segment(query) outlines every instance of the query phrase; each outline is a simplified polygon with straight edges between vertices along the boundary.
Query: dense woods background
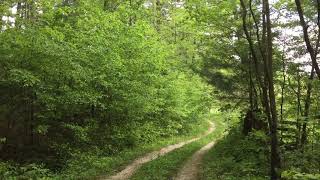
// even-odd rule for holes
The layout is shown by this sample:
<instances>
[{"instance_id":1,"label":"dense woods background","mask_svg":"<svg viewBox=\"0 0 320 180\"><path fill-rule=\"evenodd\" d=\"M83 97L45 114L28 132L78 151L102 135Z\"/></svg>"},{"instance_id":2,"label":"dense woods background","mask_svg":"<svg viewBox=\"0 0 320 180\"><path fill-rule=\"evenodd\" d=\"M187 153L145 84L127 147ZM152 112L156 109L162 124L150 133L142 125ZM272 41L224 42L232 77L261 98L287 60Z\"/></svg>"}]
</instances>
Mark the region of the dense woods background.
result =
<instances>
[{"instance_id":1,"label":"dense woods background","mask_svg":"<svg viewBox=\"0 0 320 180\"><path fill-rule=\"evenodd\" d=\"M32 178L65 179L88 178L111 172L115 167L149 150L139 147L153 146L174 137L190 136L201 130L213 110L222 113L220 120L228 124L225 135L206 159L204 166L205 179L271 179L320 179L320 98L320 74L318 57L320 37L320 0L301 1L269 0L145 0L2 0L0 4L0 93L0 179L28 179Z\"/></svg>"}]
</instances>

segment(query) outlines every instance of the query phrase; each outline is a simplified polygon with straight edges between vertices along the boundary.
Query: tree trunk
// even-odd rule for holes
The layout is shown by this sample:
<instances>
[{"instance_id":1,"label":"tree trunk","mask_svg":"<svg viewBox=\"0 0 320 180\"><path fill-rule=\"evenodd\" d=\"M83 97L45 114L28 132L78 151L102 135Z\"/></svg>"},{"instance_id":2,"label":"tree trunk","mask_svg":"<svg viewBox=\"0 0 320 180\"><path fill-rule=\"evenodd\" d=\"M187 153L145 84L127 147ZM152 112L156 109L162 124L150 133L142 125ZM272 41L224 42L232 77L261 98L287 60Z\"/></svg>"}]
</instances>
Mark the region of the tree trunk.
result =
<instances>
[{"instance_id":1,"label":"tree trunk","mask_svg":"<svg viewBox=\"0 0 320 180\"><path fill-rule=\"evenodd\" d=\"M272 35L271 24L270 13L269 2L268 0L264 0L265 8L266 23L267 37L267 43L266 41L267 49L266 47L267 53L268 67L265 67L269 74L268 79L269 92L270 106L272 118L271 131L271 178L272 180L276 180L280 179L280 176L279 171L281 167L280 153L279 148L277 129L278 127L278 122L276 104L275 98L273 77L273 71L272 67L273 61L272 39L273 39Z\"/></svg>"},{"instance_id":2,"label":"tree trunk","mask_svg":"<svg viewBox=\"0 0 320 180\"><path fill-rule=\"evenodd\" d=\"M281 97L280 112L280 122L284 121L283 120L283 113L284 97L284 93L286 82L286 66L285 57L284 52L285 54L285 48L283 49L282 60L282 74L283 78L281 88ZM282 141L282 130L281 132L280 139L281 137L280 141Z\"/></svg>"},{"instance_id":3,"label":"tree trunk","mask_svg":"<svg viewBox=\"0 0 320 180\"><path fill-rule=\"evenodd\" d=\"M300 20L300 23L303 29L304 39L305 43L307 47L307 49L311 57L312 63L312 65L315 69L315 71L319 79L320 79L320 71L319 66L316 59L316 53L311 44L308 32L308 27L306 23L304 18L304 14L302 8L300 0L295 0L296 5ZM319 9L319 3L318 6L318 14L320 10ZM319 22L319 18L318 16L318 20ZM319 29L319 25L318 23L318 27Z\"/></svg>"},{"instance_id":4,"label":"tree trunk","mask_svg":"<svg viewBox=\"0 0 320 180\"><path fill-rule=\"evenodd\" d=\"M280 113L280 121L283 121L283 113L284 97L284 93L286 82L286 73L285 75L286 66L284 56L284 51L286 50L283 50L282 59L282 74L283 78L281 88L281 98Z\"/></svg>"},{"instance_id":5,"label":"tree trunk","mask_svg":"<svg viewBox=\"0 0 320 180\"><path fill-rule=\"evenodd\" d=\"M302 129L301 142L301 144L302 146L306 144L307 142L307 125L309 117L309 112L311 104L312 83L313 80L315 75L315 67L313 66L310 74L309 81L307 84L307 93L305 102L304 119L305 117ZM318 35L316 44L315 55L315 59L317 58L319 46L320 46L320 0L317 0L317 8L318 16L317 20L318 26ZM318 76L319 78L319 75Z\"/></svg>"},{"instance_id":6,"label":"tree trunk","mask_svg":"<svg viewBox=\"0 0 320 180\"><path fill-rule=\"evenodd\" d=\"M309 113L311 102L312 83L312 81L314 78L314 68L312 68L312 70L310 74L309 81L307 85L307 94L306 98L305 103L304 117L305 117L302 128L301 143L302 147L307 141L307 123L309 115Z\"/></svg>"},{"instance_id":7,"label":"tree trunk","mask_svg":"<svg viewBox=\"0 0 320 180\"><path fill-rule=\"evenodd\" d=\"M300 70L298 66L297 73L297 81L298 85L297 90L296 96L297 94L297 121L296 126L297 130L296 145L297 146L301 145L300 144L300 142L301 136L300 138L301 132L301 128L300 117L302 112L301 99L301 81L300 72L299 72Z\"/></svg>"},{"instance_id":8,"label":"tree trunk","mask_svg":"<svg viewBox=\"0 0 320 180\"><path fill-rule=\"evenodd\" d=\"M262 96L261 101L264 108L265 113L267 116L269 126L271 123L270 113L270 109L268 97L268 92L266 84L262 81L262 77L260 73L259 63L257 54L254 47L254 44L248 30L246 21L247 13L246 6L244 2L244 0L240 0L242 9L242 13L243 27L244 32L246 36L246 38L249 44L249 46L252 56L255 68L256 79L257 79L259 84L262 89Z\"/></svg>"}]
</instances>

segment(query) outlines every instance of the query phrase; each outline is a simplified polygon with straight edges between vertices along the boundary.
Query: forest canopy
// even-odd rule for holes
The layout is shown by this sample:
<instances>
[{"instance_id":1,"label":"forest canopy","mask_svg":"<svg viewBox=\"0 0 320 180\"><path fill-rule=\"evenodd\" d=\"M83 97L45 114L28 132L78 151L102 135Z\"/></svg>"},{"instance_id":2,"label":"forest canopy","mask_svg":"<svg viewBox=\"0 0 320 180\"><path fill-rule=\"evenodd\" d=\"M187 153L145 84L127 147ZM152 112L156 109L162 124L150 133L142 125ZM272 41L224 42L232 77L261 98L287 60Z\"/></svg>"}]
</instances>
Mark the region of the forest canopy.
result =
<instances>
[{"instance_id":1,"label":"forest canopy","mask_svg":"<svg viewBox=\"0 0 320 180\"><path fill-rule=\"evenodd\" d=\"M217 147L222 162L206 161L203 172L209 171L204 179L252 178L263 179L320 179L320 140L319 83L320 73L318 56L320 41L320 1L282 0L115 0L2 0L0 6L0 179L39 179L43 178L62 179L92 178L105 174L109 175L140 155L161 147L161 143L170 144L173 138L191 137L206 125L206 120L215 119L222 141ZM229 142L240 143L239 147L232 147ZM214 151L206 160L216 156ZM219 149L229 149L220 153ZM229 115L236 114L236 118Z\"/></svg>"}]
</instances>

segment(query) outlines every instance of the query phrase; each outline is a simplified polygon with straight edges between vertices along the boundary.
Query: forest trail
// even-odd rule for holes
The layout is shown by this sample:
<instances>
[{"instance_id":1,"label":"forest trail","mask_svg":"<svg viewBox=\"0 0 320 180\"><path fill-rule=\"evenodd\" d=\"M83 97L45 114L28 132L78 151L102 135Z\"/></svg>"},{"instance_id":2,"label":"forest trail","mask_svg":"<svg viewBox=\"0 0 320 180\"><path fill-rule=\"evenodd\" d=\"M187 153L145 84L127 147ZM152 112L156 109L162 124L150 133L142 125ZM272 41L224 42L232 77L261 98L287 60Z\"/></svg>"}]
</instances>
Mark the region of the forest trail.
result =
<instances>
[{"instance_id":1,"label":"forest trail","mask_svg":"<svg viewBox=\"0 0 320 180\"><path fill-rule=\"evenodd\" d=\"M161 148L160 150L151 152L133 161L132 163L128 165L121 171L115 175L110 177L105 178L101 178L101 180L123 180L128 179L144 164L151 161L156 159L159 157L163 156L172 151L179 148L198 140L208 135L214 131L215 127L214 123L210 122L210 127L206 133L196 138L191 139L187 141L181 142L180 143Z\"/></svg>"},{"instance_id":2,"label":"forest trail","mask_svg":"<svg viewBox=\"0 0 320 180\"><path fill-rule=\"evenodd\" d=\"M198 176L201 163L204 155L215 145L215 141L211 142L203 147L195 153L194 154L186 163L179 172L176 178L173 179L178 180L194 180L198 179Z\"/></svg>"}]
</instances>

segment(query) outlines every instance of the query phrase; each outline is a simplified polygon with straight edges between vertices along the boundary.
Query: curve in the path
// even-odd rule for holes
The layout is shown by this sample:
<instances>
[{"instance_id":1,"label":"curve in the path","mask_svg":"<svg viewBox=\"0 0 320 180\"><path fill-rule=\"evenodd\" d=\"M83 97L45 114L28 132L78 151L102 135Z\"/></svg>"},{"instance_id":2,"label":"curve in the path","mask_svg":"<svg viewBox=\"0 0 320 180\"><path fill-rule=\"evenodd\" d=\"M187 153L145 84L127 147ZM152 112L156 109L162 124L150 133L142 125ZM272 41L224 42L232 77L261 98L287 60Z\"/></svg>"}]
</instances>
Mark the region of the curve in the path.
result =
<instances>
[{"instance_id":1,"label":"curve in the path","mask_svg":"<svg viewBox=\"0 0 320 180\"><path fill-rule=\"evenodd\" d=\"M160 150L151 152L135 160L121 171L115 175L110 177L104 178L100 178L103 180L122 180L129 179L135 172L138 169L144 164L158 158L158 157L163 156L168 153L176 149L183 147L183 146L191 143L200 139L201 138L206 136L213 132L215 128L214 124L212 122L208 122L210 123L210 127L208 131L203 135L199 137L191 139L187 141L172 145L170 145L161 149Z\"/></svg>"},{"instance_id":2,"label":"curve in the path","mask_svg":"<svg viewBox=\"0 0 320 180\"><path fill-rule=\"evenodd\" d=\"M214 146L215 142L212 142L203 147L195 153L193 155L186 163L179 172L175 179L176 180L197 180L198 178L200 166L203 158L206 153Z\"/></svg>"}]
</instances>

